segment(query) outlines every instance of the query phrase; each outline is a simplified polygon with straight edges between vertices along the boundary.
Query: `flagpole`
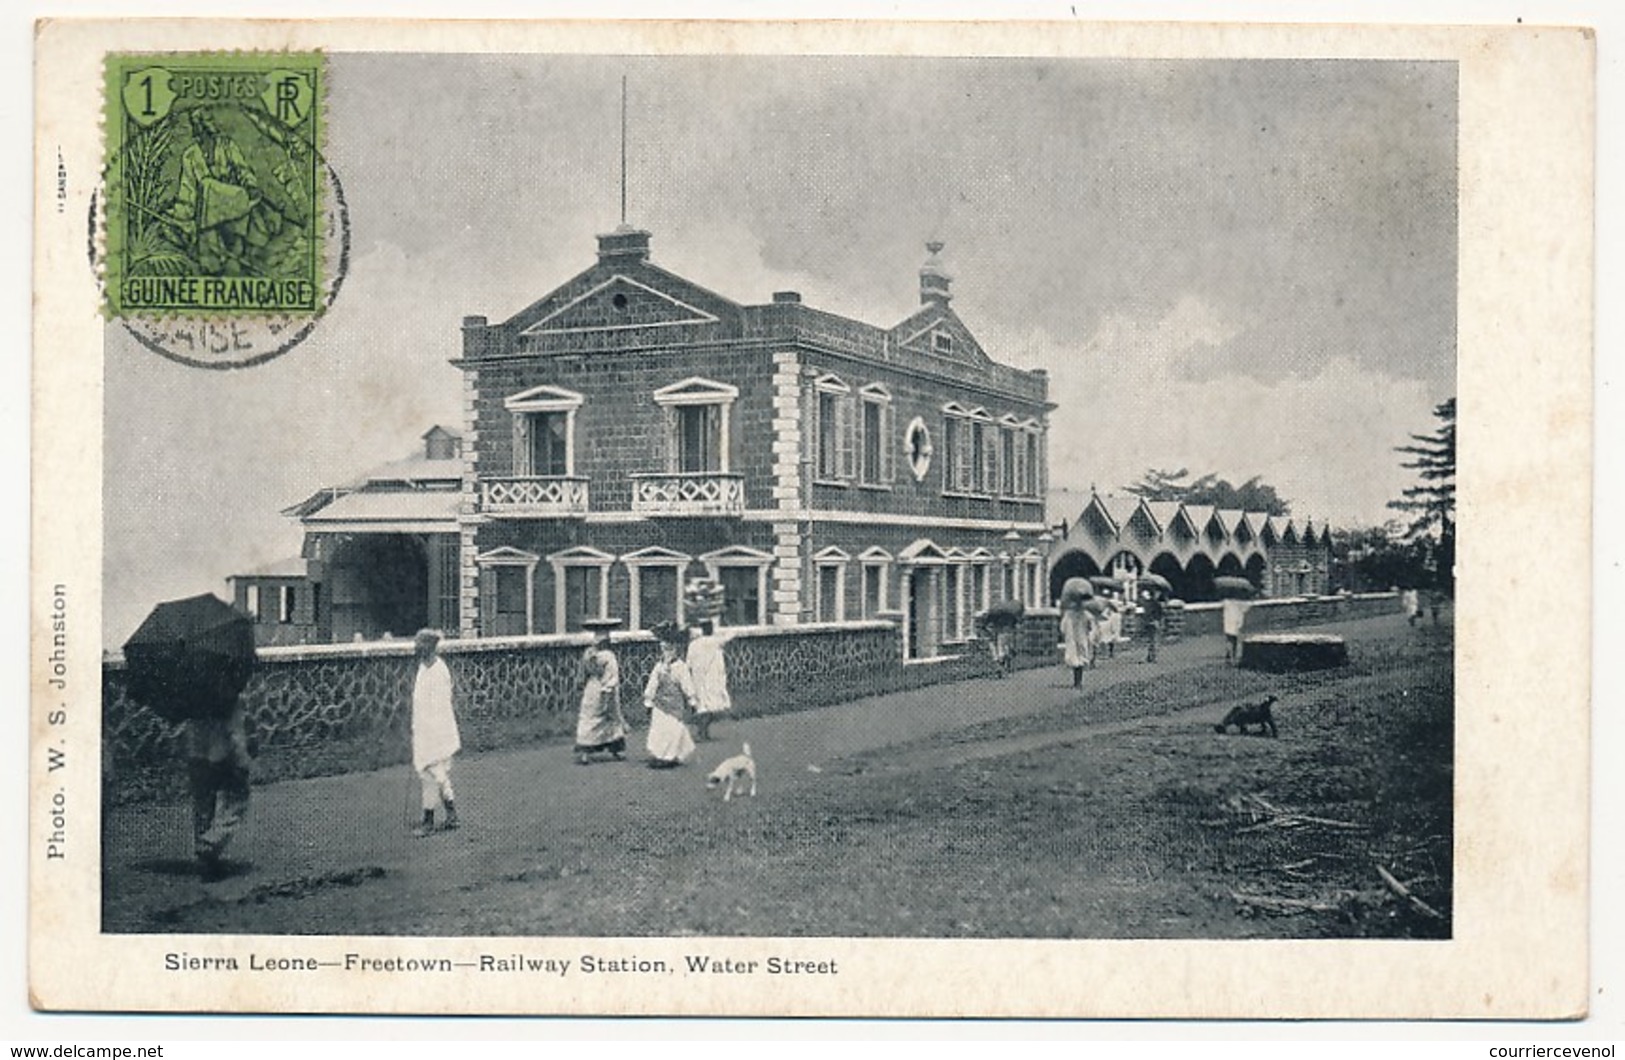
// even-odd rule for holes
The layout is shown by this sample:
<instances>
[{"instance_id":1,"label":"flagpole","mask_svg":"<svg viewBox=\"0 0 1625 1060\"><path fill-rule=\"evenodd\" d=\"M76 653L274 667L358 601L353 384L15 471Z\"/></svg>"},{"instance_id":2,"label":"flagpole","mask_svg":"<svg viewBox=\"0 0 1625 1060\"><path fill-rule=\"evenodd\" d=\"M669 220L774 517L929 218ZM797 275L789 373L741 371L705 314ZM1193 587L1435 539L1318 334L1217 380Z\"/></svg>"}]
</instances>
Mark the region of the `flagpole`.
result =
<instances>
[{"instance_id":1,"label":"flagpole","mask_svg":"<svg viewBox=\"0 0 1625 1060\"><path fill-rule=\"evenodd\" d=\"M623 73L621 89L621 153L620 224L625 227L627 220L627 76Z\"/></svg>"}]
</instances>

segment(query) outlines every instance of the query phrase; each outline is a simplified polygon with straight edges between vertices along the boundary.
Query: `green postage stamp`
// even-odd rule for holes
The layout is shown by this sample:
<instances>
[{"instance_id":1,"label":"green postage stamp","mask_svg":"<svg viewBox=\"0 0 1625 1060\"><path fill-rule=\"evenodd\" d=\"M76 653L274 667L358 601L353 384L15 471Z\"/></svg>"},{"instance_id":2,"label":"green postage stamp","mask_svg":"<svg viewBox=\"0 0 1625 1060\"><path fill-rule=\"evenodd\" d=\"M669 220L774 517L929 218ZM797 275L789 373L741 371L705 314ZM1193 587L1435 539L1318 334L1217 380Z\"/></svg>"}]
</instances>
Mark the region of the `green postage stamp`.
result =
<instances>
[{"instance_id":1,"label":"green postage stamp","mask_svg":"<svg viewBox=\"0 0 1625 1060\"><path fill-rule=\"evenodd\" d=\"M106 61L105 287L108 311L114 316L231 316L316 313L322 303L324 286L322 160L324 65L319 53L111 54Z\"/></svg>"}]
</instances>

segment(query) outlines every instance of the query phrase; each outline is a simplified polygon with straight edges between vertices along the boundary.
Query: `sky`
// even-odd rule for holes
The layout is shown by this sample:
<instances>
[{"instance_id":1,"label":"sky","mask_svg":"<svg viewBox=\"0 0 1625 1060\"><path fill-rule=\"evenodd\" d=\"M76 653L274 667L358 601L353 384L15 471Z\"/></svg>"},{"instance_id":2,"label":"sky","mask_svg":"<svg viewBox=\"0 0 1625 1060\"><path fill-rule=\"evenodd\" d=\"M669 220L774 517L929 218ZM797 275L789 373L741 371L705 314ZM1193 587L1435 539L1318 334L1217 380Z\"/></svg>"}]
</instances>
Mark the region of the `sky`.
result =
<instances>
[{"instance_id":1,"label":"sky","mask_svg":"<svg viewBox=\"0 0 1625 1060\"><path fill-rule=\"evenodd\" d=\"M1152 466L1267 480L1304 516L1339 525L1379 524L1411 477L1392 449L1433 426L1432 407L1454 394L1456 355L1456 74L1452 64L1384 61L1171 61L333 55L327 157L344 185L353 239L350 270L332 310L306 342L271 363L228 373L174 365L108 327L105 408L105 644L120 644L158 598L224 589L224 577L299 552L300 530L279 509L412 450L430 423L460 424L459 321L467 314L506 318L594 262L594 237L619 223L619 82L629 80L628 221L651 232L654 262L744 304L793 288L815 307L888 327L914 310L927 239L942 239L958 312L995 360L1051 373L1051 486L1116 490Z\"/></svg>"}]
</instances>

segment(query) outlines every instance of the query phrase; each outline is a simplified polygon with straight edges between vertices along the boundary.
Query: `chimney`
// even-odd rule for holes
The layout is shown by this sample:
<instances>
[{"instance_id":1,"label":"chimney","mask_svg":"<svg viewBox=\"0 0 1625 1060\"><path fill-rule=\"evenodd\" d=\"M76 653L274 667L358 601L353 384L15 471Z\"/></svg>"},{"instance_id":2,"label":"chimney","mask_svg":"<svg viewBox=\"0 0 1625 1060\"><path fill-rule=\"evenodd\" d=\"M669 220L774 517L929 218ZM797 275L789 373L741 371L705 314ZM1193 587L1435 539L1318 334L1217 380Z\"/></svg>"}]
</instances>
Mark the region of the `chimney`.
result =
<instances>
[{"instance_id":1,"label":"chimney","mask_svg":"<svg viewBox=\"0 0 1625 1060\"><path fill-rule=\"evenodd\" d=\"M796 291L789 291L775 291L772 296L772 300L774 304L800 304L802 300L800 293Z\"/></svg>"},{"instance_id":2,"label":"chimney","mask_svg":"<svg viewBox=\"0 0 1625 1060\"><path fill-rule=\"evenodd\" d=\"M927 261L920 271L920 296L922 305L934 304L946 307L951 298L950 287L951 277L942 267L939 256L945 245L941 240L931 240L926 245L929 255Z\"/></svg>"},{"instance_id":3,"label":"chimney","mask_svg":"<svg viewBox=\"0 0 1625 1060\"><path fill-rule=\"evenodd\" d=\"M612 232L598 236L598 256L601 263L632 263L648 261L650 233L624 224L619 226Z\"/></svg>"}]
</instances>

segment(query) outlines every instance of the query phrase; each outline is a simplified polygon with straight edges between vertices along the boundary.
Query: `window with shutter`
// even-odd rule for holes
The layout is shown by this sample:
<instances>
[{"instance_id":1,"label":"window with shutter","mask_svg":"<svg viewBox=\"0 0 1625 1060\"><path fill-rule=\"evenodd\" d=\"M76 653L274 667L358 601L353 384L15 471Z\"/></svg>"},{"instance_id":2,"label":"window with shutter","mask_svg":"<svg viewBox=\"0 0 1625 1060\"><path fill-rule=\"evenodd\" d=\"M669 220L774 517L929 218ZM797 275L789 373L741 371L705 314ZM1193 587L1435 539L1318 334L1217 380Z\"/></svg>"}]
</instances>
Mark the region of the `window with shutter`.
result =
<instances>
[{"instance_id":1,"label":"window with shutter","mask_svg":"<svg viewBox=\"0 0 1625 1060\"><path fill-rule=\"evenodd\" d=\"M532 474L542 476L565 476L569 469L568 414L560 412L533 413L530 417L531 449L530 465Z\"/></svg>"},{"instance_id":2,"label":"window with shutter","mask_svg":"<svg viewBox=\"0 0 1625 1060\"><path fill-rule=\"evenodd\" d=\"M809 387L802 396L802 406L806 411L806 430L803 442L804 449L803 458L811 461L814 479L822 478L822 425L823 421L822 394L814 387Z\"/></svg>"},{"instance_id":3,"label":"window with shutter","mask_svg":"<svg viewBox=\"0 0 1625 1060\"><path fill-rule=\"evenodd\" d=\"M484 567L479 572L480 602L480 615L482 619L482 633L487 636L497 635L497 589L496 568Z\"/></svg>"},{"instance_id":4,"label":"window with shutter","mask_svg":"<svg viewBox=\"0 0 1625 1060\"><path fill-rule=\"evenodd\" d=\"M1028 435L1029 463L1031 470L1031 484L1030 495L1034 497L1041 497L1044 493L1046 480L1044 462L1044 449L1040 442L1040 437L1038 433Z\"/></svg>"},{"instance_id":5,"label":"window with shutter","mask_svg":"<svg viewBox=\"0 0 1625 1060\"><path fill-rule=\"evenodd\" d=\"M969 426L971 440L969 476L965 488L971 492L979 492L982 487L985 456L983 431L980 423L972 422Z\"/></svg>"},{"instance_id":6,"label":"window with shutter","mask_svg":"<svg viewBox=\"0 0 1625 1060\"><path fill-rule=\"evenodd\" d=\"M664 410L665 430L665 470L669 473L674 473L680 470L680 452L678 407L668 405Z\"/></svg>"},{"instance_id":7,"label":"window with shutter","mask_svg":"<svg viewBox=\"0 0 1625 1060\"><path fill-rule=\"evenodd\" d=\"M1027 459L1026 435L1024 434L1012 444L1013 454L1013 483L1009 491L1014 495L1025 497L1030 495L1029 476L1029 467ZM1011 438L1015 439L1014 433Z\"/></svg>"},{"instance_id":8,"label":"window with shutter","mask_svg":"<svg viewBox=\"0 0 1625 1060\"><path fill-rule=\"evenodd\" d=\"M839 480L840 475L840 446L839 442L841 425L840 398L837 394L822 392L818 394L817 478L827 481Z\"/></svg>"},{"instance_id":9,"label":"window with shutter","mask_svg":"<svg viewBox=\"0 0 1625 1060\"><path fill-rule=\"evenodd\" d=\"M843 480L853 480L857 478L857 456L855 410L855 400L849 395L839 397L836 404L838 427L837 433L840 450L839 474Z\"/></svg>"},{"instance_id":10,"label":"window with shutter","mask_svg":"<svg viewBox=\"0 0 1625 1060\"><path fill-rule=\"evenodd\" d=\"M883 406L878 402L865 399L861 406L861 479L863 483L872 485L880 483L881 414Z\"/></svg>"},{"instance_id":11,"label":"window with shutter","mask_svg":"<svg viewBox=\"0 0 1625 1060\"><path fill-rule=\"evenodd\" d=\"M1016 432L1009 428L999 428L999 494L1006 497L1018 493L1016 473Z\"/></svg>"},{"instance_id":12,"label":"window with shutter","mask_svg":"<svg viewBox=\"0 0 1625 1060\"><path fill-rule=\"evenodd\" d=\"M531 475L531 419L529 414L520 412L512 413L513 419L513 473L518 476Z\"/></svg>"},{"instance_id":13,"label":"window with shutter","mask_svg":"<svg viewBox=\"0 0 1625 1060\"><path fill-rule=\"evenodd\" d=\"M880 454L879 480L882 485L892 486L895 476L895 452L897 444L895 436L895 411L889 403L881 406L879 456Z\"/></svg>"},{"instance_id":14,"label":"window with shutter","mask_svg":"<svg viewBox=\"0 0 1625 1060\"><path fill-rule=\"evenodd\" d=\"M998 455L994 429L990 424L976 423L976 435L977 465L974 472L978 478L973 488L977 492L991 494L997 492L997 465Z\"/></svg>"},{"instance_id":15,"label":"window with shutter","mask_svg":"<svg viewBox=\"0 0 1625 1060\"><path fill-rule=\"evenodd\" d=\"M955 425L960 428L961 438L956 455L955 488L962 492L969 492L974 488L973 484L979 457L975 444L978 437L974 424L961 422Z\"/></svg>"}]
</instances>

